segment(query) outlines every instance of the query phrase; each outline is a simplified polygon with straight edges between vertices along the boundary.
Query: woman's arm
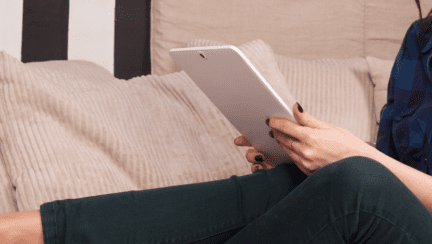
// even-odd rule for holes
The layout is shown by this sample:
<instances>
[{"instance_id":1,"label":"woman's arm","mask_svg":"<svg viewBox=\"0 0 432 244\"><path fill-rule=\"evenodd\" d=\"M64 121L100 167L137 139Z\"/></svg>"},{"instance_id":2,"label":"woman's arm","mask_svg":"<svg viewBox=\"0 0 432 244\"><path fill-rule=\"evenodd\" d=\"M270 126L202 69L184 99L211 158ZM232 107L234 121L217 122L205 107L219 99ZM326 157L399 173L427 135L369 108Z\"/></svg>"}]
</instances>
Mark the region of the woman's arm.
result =
<instances>
[{"instance_id":1,"label":"woman's arm","mask_svg":"<svg viewBox=\"0 0 432 244\"><path fill-rule=\"evenodd\" d=\"M426 174L413 168L398 161L377 150L376 151L376 155L374 159L381 163L386 167L401 180L422 203L432 214L432 176Z\"/></svg>"}]
</instances>

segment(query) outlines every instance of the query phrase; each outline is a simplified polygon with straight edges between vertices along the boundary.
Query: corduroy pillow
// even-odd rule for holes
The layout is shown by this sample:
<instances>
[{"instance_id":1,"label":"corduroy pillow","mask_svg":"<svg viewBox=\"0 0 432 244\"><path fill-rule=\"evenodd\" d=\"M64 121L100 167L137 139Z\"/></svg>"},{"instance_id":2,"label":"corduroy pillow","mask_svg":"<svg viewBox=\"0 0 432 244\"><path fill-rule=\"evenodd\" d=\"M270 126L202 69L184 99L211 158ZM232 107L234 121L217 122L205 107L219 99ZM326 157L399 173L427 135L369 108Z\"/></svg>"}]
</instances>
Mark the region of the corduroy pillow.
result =
<instances>
[{"instance_id":1,"label":"corduroy pillow","mask_svg":"<svg viewBox=\"0 0 432 244\"><path fill-rule=\"evenodd\" d=\"M0 132L2 160L13 185L19 211L38 210L43 203L57 200L83 197L224 179L234 175L250 174L250 165L244 157L248 148L234 146L234 139L241 135L183 71L161 76L151 75L122 80L109 76L104 69L89 66L86 62L51 62L52 66L48 64L24 64L6 53L0 51L0 96L3 101L0 105ZM261 70L264 77L271 82L282 76L276 65L271 48L262 41L255 41L238 46L244 53L269 70Z\"/></svg>"},{"instance_id":2,"label":"corduroy pillow","mask_svg":"<svg viewBox=\"0 0 432 244\"><path fill-rule=\"evenodd\" d=\"M365 58L335 59L320 59L309 61L287 57L275 54L275 59L282 74L286 77L288 88L298 100L306 111L317 118L350 131L362 140L368 142L376 142L376 137L378 129L375 119L373 97L374 89Z\"/></svg>"}]
</instances>

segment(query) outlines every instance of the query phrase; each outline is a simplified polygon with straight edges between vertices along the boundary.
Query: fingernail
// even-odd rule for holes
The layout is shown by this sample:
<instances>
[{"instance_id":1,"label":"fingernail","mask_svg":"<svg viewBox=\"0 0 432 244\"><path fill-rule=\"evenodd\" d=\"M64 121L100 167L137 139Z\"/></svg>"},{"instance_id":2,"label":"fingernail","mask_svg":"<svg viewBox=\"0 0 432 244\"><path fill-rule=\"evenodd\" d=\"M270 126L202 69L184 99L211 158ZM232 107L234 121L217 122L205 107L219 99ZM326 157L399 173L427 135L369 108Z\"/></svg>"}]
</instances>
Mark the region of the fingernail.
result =
<instances>
[{"instance_id":1,"label":"fingernail","mask_svg":"<svg viewBox=\"0 0 432 244\"><path fill-rule=\"evenodd\" d=\"M298 106L298 110L302 113L303 113L303 109L299 103L297 101Z\"/></svg>"},{"instance_id":2,"label":"fingernail","mask_svg":"<svg viewBox=\"0 0 432 244\"><path fill-rule=\"evenodd\" d=\"M270 131L269 134L271 138L274 138L273 131Z\"/></svg>"},{"instance_id":3,"label":"fingernail","mask_svg":"<svg viewBox=\"0 0 432 244\"><path fill-rule=\"evenodd\" d=\"M263 157L261 155L257 155L255 158L256 161L259 162L263 162Z\"/></svg>"},{"instance_id":4,"label":"fingernail","mask_svg":"<svg viewBox=\"0 0 432 244\"><path fill-rule=\"evenodd\" d=\"M267 126L269 126L269 118L265 121Z\"/></svg>"}]
</instances>

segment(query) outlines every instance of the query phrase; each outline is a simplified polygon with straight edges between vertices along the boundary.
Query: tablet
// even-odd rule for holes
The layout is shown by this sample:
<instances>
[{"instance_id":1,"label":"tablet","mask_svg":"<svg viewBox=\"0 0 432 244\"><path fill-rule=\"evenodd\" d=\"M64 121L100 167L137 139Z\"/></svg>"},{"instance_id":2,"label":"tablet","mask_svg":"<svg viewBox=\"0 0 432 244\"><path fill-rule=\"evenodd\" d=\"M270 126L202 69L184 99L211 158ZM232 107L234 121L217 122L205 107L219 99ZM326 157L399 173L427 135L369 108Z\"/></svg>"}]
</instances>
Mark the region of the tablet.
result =
<instances>
[{"instance_id":1,"label":"tablet","mask_svg":"<svg viewBox=\"0 0 432 244\"><path fill-rule=\"evenodd\" d=\"M282 117L296 122L292 110L293 104L287 105L247 58L241 50L234 46L230 45L216 46L170 49L169 54L173 59L196 84L202 91L241 134L252 144L254 148L261 150L272 156L278 164L283 163L289 163L293 162L286 152L277 143L274 139L269 136L270 128L266 125L265 120L271 117Z\"/></svg>"}]
</instances>

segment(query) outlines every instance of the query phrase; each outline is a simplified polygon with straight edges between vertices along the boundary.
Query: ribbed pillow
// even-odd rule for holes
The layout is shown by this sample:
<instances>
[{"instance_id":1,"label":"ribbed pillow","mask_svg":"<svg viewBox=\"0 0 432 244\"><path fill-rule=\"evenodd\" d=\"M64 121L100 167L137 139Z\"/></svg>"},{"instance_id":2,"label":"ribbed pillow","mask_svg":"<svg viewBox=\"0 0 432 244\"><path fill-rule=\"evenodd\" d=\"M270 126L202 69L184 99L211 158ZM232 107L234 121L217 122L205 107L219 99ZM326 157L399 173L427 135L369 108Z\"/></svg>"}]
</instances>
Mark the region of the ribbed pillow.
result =
<instances>
[{"instance_id":1,"label":"ribbed pillow","mask_svg":"<svg viewBox=\"0 0 432 244\"><path fill-rule=\"evenodd\" d=\"M18 210L16 200L12 183L10 176L7 171L3 159L0 165L0 214L4 213L13 212L17 212Z\"/></svg>"},{"instance_id":2,"label":"ribbed pillow","mask_svg":"<svg viewBox=\"0 0 432 244\"><path fill-rule=\"evenodd\" d=\"M122 80L107 75L106 70L79 61L24 64L4 52L0 52L0 96L3 101L0 105L0 132L2 159L14 188L19 211L38 210L43 203L63 199L81 198L91 196L224 179L234 175L250 174L250 165L244 157L248 148L234 146L234 139L241 135L183 71L162 76L151 75ZM267 80L274 82L284 76L277 69L272 49L262 41L254 41L238 47L257 64L257 68L269 69L260 71ZM2 205L0 209L4 212L10 209ZM288 91L283 97L289 97Z\"/></svg>"},{"instance_id":3,"label":"ribbed pillow","mask_svg":"<svg viewBox=\"0 0 432 244\"><path fill-rule=\"evenodd\" d=\"M89 61L81 60L54 60L52 61L31 62L24 65L34 67L40 68L46 71L45 74L53 74L53 73L65 75L87 79L85 78L105 78L109 79L114 78L110 71L103 67L95 63Z\"/></svg>"},{"instance_id":4,"label":"ribbed pillow","mask_svg":"<svg viewBox=\"0 0 432 244\"><path fill-rule=\"evenodd\" d=\"M376 142L376 137L378 128L376 121L374 112L375 108L373 99L374 89L372 81L369 72L367 63L364 58L336 59L321 59L309 61L287 57L275 54L276 61L281 72L286 78L287 84L294 97L296 97L305 110L317 118L350 131L362 140L368 142Z\"/></svg>"}]
</instances>

